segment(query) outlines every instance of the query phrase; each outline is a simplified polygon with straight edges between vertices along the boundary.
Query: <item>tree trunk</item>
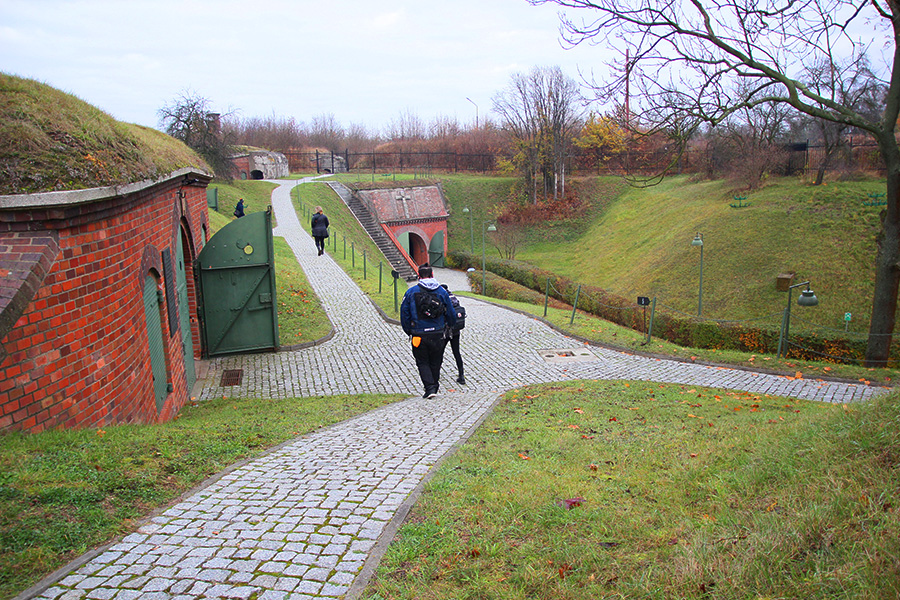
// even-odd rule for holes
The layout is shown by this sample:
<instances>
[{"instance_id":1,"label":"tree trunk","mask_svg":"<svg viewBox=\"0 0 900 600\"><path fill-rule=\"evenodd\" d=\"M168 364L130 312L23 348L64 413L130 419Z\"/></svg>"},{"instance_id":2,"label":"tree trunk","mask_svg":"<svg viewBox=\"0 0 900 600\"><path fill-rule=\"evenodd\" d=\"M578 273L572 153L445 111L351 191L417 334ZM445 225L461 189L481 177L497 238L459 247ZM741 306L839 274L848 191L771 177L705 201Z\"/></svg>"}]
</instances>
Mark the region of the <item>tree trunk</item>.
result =
<instances>
[{"instance_id":1,"label":"tree trunk","mask_svg":"<svg viewBox=\"0 0 900 600\"><path fill-rule=\"evenodd\" d=\"M877 367L886 365L889 357L895 321L900 281L900 151L891 134L884 140L878 139L885 162L887 173L886 207L881 216L883 229L879 235L875 269L875 284L868 342L866 353L866 366Z\"/></svg>"}]
</instances>

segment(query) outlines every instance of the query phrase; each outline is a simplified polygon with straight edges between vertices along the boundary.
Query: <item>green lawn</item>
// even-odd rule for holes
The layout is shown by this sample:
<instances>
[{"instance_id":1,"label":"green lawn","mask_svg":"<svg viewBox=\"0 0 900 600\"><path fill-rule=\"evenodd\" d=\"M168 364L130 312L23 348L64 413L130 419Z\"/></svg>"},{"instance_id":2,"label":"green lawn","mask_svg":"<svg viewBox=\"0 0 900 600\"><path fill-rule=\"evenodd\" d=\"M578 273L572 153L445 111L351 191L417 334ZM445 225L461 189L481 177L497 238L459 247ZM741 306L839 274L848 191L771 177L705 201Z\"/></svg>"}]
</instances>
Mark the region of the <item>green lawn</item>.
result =
<instances>
[{"instance_id":1,"label":"green lawn","mask_svg":"<svg viewBox=\"0 0 900 600\"><path fill-rule=\"evenodd\" d=\"M838 406L709 388L622 381L565 381L506 392L493 413L454 455L441 465L395 537L363 599L493 599L552 598L556 600L797 598L894 599L900 595L900 427L900 393L868 405Z\"/></svg>"}]
</instances>

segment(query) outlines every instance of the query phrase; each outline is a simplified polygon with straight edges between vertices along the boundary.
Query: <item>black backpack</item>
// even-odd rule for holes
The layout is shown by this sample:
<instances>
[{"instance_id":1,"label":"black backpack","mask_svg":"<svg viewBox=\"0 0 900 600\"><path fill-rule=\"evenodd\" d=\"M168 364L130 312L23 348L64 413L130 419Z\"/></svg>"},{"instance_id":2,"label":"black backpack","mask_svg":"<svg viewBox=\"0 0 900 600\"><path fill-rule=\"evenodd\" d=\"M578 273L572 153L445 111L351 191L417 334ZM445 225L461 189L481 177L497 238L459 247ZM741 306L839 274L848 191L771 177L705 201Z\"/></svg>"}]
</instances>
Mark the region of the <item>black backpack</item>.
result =
<instances>
[{"instance_id":1,"label":"black backpack","mask_svg":"<svg viewBox=\"0 0 900 600\"><path fill-rule=\"evenodd\" d=\"M446 311L446 306L440 297L436 293L422 288L415 296L416 309L417 313L420 317L432 320L442 317Z\"/></svg>"},{"instance_id":2,"label":"black backpack","mask_svg":"<svg viewBox=\"0 0 900 600\"><path fill-rule=\"evenodd\" d=\"M456 323L454 327L455 330L462 330L465 326L466 311L464 307L458 304L455 306L456 316L457 316Z\"/></svg>"}]
</instances>

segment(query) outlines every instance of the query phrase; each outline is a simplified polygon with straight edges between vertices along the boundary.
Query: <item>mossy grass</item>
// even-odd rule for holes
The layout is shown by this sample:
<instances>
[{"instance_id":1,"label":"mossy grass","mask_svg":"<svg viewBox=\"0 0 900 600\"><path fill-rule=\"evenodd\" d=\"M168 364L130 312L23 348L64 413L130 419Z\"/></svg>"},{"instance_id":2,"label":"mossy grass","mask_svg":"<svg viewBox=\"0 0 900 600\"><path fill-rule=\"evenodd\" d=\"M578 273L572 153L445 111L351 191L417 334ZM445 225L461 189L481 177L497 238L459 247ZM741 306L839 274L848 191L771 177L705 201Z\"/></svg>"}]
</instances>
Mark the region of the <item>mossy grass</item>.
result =
<instances>
[{"instance_id":1,"label":"mossy grass","mask_svg":"<svg viewBox=\"0 0 900 600\"><path fill-rule=\"evenodd\" d=\"M49 431L35 434L7 433L0 435L0 598L12 597L76 556L134 528L151 510L168 505L186 491L238 461L260 455L274 445L397 400L399 396L369 395L270 400L224 398L187 405L173 422L154 425L120 425L84 430Z\"/></svg>"},{"instance_id":2,"label":"mossy grass","mask_svg":"<svg viewBox=\"0 0 900 600\"><path fill-rule=\"evenodd\" d=\"M107 114L76 97L34 80L0 73L0 177L0 194L20 194L101 187L158 178L185 167L193 167L211 174L211 169L199 156L180 141L151 128L117 121Z\"/></svg>"},{"instance_id":3,"label":"mossy grass","mask_svg":"<svg viewBox=\"0 0 900 600\"><path fill-rule=\"evenodd\" d=\"M900 592L900 572L896 542L900 534L898 458L900 454L900 394L893 393L870 404L840 406L703 387L628 381L565 381L506 392L492 414L459 450L442 464L392 542L363 599L551 598L568 600L606 598L895 598Z\"/></svg>"}]
</instances>

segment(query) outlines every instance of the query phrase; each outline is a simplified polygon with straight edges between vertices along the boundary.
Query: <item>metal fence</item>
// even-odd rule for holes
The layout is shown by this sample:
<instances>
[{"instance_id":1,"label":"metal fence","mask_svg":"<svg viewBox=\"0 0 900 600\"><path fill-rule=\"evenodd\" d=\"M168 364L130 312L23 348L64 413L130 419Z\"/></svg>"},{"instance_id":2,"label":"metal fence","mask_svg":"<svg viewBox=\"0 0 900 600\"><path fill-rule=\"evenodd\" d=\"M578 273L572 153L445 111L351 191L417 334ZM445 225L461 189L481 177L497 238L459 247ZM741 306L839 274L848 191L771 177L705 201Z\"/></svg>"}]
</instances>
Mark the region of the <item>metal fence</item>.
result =
<instances>
[{"instance_id":1,"label":"metal fence","mask_svg":"<svg viewBox=\"0 0 900 600\"><path fill-rule=\"evenodd\" d=\"M466 173L490 173L497 170L499 155L488 153L470 153L447 151L393 150L389 151L349 152L298 151L289 149L280 151L287 157L291 172L306 172L313 170L320 173L360 172L383 173ZM690 149L680 155L669 149L647 150L636 149L606 158L599 150L571 148L566 163L568 172L573 175L599 175L654 174L668 168L669 172L692 173L702 171L714 157L709 149ZM828 168L875 172L882 172L884 168L877 145L867 138L847 139L842 151ZM823 145L805 141L782 146L787 155L783 165L784 174L801 175L815 172L825 159L826 149Z\"/></svg>"}]
</instances>

